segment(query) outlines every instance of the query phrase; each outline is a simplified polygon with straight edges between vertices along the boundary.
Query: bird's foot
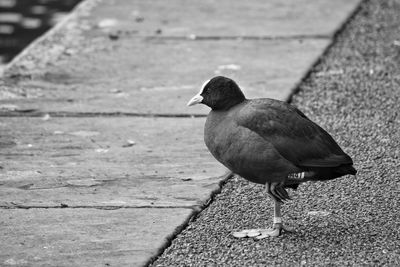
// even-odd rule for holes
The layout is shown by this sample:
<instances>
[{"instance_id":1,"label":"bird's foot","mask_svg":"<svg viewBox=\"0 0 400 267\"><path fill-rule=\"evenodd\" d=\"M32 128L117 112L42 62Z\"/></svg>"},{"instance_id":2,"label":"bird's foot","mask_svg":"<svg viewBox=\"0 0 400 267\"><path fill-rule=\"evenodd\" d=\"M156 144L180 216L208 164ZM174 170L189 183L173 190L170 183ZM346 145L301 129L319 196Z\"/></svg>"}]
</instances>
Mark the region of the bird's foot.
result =
<instances>
[{"instance_id":1,"label":"bird's foot","mask_svg":"<svg viewBox=\"0 0 400 267\"><path fill-rule=\"evenodd\" d=\"M293 232L293 230L289 228L285 227L281 224L274 224L273 228L261 229L247 229L240 231L231 233L236 238L244 238L249 237L258 240L269 237L276 237L280 236L283 232Z\"/></svg>"},{"instance_id":2,"label":"bird's foot","mask_svg":"<svg viewBox=\"0 0 400 267\"><path fill-rule=\"evenodd\" d=\"M279 236L284 232L289 232L289 233L293 232L293 229L281 225L279 226L274 226L273 228L269 229L264 229L260 232L262 233L254 238L257 240L260 240L269 237L275 237Z\"/></svg>"}]
</instances>

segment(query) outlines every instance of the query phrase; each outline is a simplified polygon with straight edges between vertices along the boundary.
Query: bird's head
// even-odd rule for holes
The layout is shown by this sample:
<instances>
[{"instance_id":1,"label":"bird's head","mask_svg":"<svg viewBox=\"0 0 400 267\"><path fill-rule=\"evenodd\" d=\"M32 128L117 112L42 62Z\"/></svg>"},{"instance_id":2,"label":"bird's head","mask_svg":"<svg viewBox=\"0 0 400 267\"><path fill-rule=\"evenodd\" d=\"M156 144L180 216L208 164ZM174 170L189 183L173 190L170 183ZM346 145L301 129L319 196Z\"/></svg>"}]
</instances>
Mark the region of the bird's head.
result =
<instances>
[{"instance_id":1,"label":"bird's head","mask_svg":"<svg viewBox=\"0 0 400 267\"><path fill-rule=\"evenodd\" d=\"M192 98L186 105L191 106L197 104L204 104L208 106L214 110L227 110L235 105L240 103L245 100L245 96L237 84L231 79L221 76L217 76L205 82L202 87L199 93Z\"/></svg>"}]
</instances>

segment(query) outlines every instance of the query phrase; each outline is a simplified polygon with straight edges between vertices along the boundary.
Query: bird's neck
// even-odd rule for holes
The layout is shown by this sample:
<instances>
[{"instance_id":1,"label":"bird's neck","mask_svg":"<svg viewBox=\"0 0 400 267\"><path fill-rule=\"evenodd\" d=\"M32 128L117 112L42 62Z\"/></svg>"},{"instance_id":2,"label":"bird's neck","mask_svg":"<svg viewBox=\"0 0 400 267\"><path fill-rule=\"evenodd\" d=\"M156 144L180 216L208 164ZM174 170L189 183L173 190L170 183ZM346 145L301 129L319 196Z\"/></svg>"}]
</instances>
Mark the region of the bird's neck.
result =
<instances>
[{"instance_id":1,"label":"bird's neck","mask_svg":"<svg viewBox=\"0 0 400 267\"><path fill-rule=\"evenodd\" d=\"M211 109L216 111L219 110L228 110L237 105L247 100L246 99L243 95L243 97L230 98L219 101Z\"/></svg>"}]
</instances>

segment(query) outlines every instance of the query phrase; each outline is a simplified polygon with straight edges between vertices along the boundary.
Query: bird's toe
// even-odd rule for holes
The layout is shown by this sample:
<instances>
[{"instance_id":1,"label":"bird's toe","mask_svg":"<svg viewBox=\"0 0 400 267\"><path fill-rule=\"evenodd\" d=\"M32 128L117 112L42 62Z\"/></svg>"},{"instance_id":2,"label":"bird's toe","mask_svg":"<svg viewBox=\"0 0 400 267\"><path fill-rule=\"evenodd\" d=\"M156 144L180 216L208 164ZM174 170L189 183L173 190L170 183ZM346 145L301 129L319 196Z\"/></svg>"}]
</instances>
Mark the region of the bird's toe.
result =
<instances>
[{"instance_id":1,"label":"bird's toe","mask_svg":"<svg viewBox=\"0 0 400 267\"><path fill-rule=\"evenodd\" d=\"M281 235L283 231L286 232L293 232L293 229L285 227L281 224L276 224L273 228L261 229L246 229L241 231L233 232L232 231L232 236L236 238L253 238L257 240L263 239L269 237L277 237Z\"/></svg>"},{"instance_id":2,"label":"bird's toe","mask_svg":"<svg viewBox=\"0 0 400 267\"><path fill-rule=\"evenodd\" d=\"M283 232L292 233L294 232L294 229L281 225L283 224L279 224L277 225L273 225L275 226L271 229L262 229L260 232L261 234L253 238L256 240L260 240L269 237L277 237L281 235L282 235Z\"/></svg>"},{"instance_id":3,"label":"bird's toe","mask_svg":"<svg viewBox=\"0 0 400 267\"><path fill-rule=\"evenodd\" d=\"M281 233L281 228L274 228L270 229L265 229L261 231L261 234L255 237L254 238L254 239L259 240L269 237L278 237Z\"/></svg>"},{"instance_id":4,"label":"bird's toe","mask_svg":"<svg viewBox=\"0 0 400 267\"><path fill-rule=\"evenodd\" d=\"M262 229L246 229L241 231L235 232L233 232L232 235L236 238L254 237L259 236L261 233Z\"/></svg>"}]
</instances>

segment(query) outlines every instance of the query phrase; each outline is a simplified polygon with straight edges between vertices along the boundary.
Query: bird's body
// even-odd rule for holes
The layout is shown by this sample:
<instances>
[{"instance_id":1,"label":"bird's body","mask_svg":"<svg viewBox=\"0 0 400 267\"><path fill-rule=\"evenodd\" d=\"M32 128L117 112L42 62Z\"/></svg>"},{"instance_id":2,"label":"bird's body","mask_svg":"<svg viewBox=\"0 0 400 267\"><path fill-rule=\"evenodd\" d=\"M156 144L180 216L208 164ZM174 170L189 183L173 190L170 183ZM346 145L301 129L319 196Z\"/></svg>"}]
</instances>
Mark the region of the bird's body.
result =
<instances>
[{"instance_id":1,"label":"bird's body","mask_svg":"<svg viewBox=\"0 0 400 267\"><path fill-rule=\"evenodd\" d=\"M280 206L281 202L290 198L285 188L289 187L295 189L302 183L307 181L330 180L348 174L356 175L352 160L326 131L306 117L300 110L284 102L267 98L255 99L246 99L237 84L229 78L218 76L206 82L198 94L189 101L188 106L200 103L207 105L212 109L207 117L204 133L204 139L207 147L215 158L233 172L254 183L264 184L268 193L275 201L274 228L262 231L254 230L256 232L236 232L237 236L253 236L260 233L262 237L279 235L282 228Z\"/></svg>"},{"instance_id":2,"label":"bird's body","mask_svg":"<svg viewBox=\"0 0 400 267\"><path fill-rule=\"evenodd\" d=\"M347 174L355 174L351 158L342 150L328 133L309 119L296 108L284 102L268 98L263 99L246 100L227 110L211 110L207 118L204 135L206 145L214 157L233 172L252 182L263 184L275 182L285 182L285 186L292 186L300 182L295 179L287 178L289 174L305 172L312 173L307 179L312 180L329 180Z\"/></svg>"},{"instance_id":3,"label":"bird's body","mask_svg":"<svg viewBox=\"0 0 400 267\"><path fill-rule=\"evenodd\" d=\"M214 157L233 172L250 181L255 183L264 184L267 182L279 182L290 173L296 173L302 171L290 162L281 156L272 143L266 140L257 133L239 124L243 116L243 109L247 109L247 105L251 104L248 100L227 111L210 111L205 125L204 136L205 143L208 148Z\"/></svg>"}]
</instances>

